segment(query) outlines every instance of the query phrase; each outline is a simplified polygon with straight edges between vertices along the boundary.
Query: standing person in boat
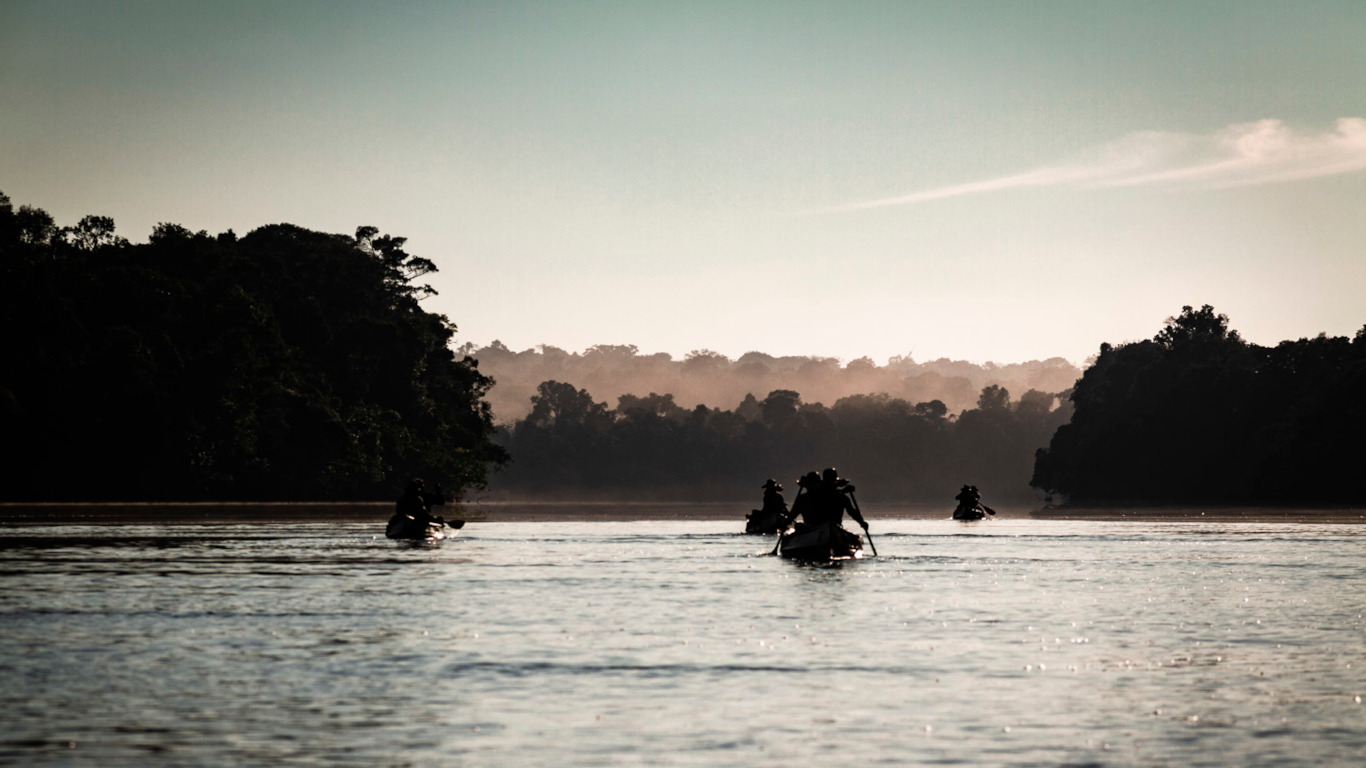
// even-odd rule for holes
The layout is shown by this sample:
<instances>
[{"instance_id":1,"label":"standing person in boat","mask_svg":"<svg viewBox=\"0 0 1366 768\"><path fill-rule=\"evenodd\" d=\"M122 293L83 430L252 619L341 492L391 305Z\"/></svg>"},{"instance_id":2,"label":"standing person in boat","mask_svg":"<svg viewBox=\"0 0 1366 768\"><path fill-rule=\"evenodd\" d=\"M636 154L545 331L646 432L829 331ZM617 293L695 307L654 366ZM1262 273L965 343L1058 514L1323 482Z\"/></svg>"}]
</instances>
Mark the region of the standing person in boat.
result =
<instances>
[{"instance_id":1,"label":"standing person in boat","mask_svg":"<svg viewBox=\"0 0 1366 768\"><path fill-rule=\"evenodd\" d=\"M788 512L788 507L782 494L783 488L776 480L769 478L762 487L764 491L762 508L751 513L748 517L747 532L752 533L771 533L785 526L784 522L787 518Z\"/></svg>"},{"instance_id":2,"label":"standing person in boat","mask_svg":"<svg viewBox=\"0 0 1366 768\"><path fill-rule=\"evenodd\" d=\"M806 516L808 523L816 524L827 523L839 525L845 512L867 532L869 525L847 495L853 492L854 488L847 480L839 478L837 469L832 467L824 470L817 485L810 493L810 503L813 508L815 520L810 512Z\"/></svg>"}]
</instances>

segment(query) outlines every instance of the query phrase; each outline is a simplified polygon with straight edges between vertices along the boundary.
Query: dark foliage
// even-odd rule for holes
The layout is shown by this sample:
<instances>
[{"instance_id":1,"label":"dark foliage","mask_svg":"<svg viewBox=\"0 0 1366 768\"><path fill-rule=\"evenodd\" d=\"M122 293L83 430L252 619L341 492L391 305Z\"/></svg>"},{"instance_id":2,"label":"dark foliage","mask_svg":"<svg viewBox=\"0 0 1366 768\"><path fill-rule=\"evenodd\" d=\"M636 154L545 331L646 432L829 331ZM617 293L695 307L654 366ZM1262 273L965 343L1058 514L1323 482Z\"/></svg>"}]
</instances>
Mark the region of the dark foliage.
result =
<instances>
[{"instance_id":1,"label":"dark foliage","mask_svg":"<svg viewBox=\"0 0 1366 768\"><path fill-rule=\"evenodd\" d=\"M445 317L422 311L417 300L431 290L412 281L436 268L430 261L403 252L404 241L364 227L353 237L315 232L285 224L262 227L239 239L231 231L214 237L171 224L157 225L147 244L133 245L114 235L112 219L86 216L75 228L58 228L45 212L25 206L17 210L0 194L0 420L4 470L0 498L29 500L361 499L391 497L405 475L425 474L455 490L483 486L490 468L505 462L505 452L491 441L494 426L484 396L491 383L472 359L457 360L450 347L455 328Z\"/></svg>"},{"instance_id":2,"label":"dark foliage","mask_svg":"<svg viewBox=\"0 0 1366 768\"><path fill-rule=\"evenodd\" d=\"M1358 503L1366 500L1366 451L1360 438L1366 428L1366 327L1353 339L1325 337L1284 342L1271 349L1249 344L1228 328L1228 319L1207 305L1197 311L1187 306L1151 340L1112 347L1106 343L1073 392L1074 415L1036 459L1033 486L1069 494L1076 500L1123 501L1299 503Z\"/></svg>"},{"instance_id":3,"label":"dark foliage","mask_svg":"<svg viewBox=\"0 0 1366 768\"><path fill-rule=\"evenodd\" d=\"M979 407L953 419L939 400L914 404L885 394L846 396L830 407L803 403L799 392L774 389L762 401L749 396L732 412L699 405L690 411L677 406L672 395L621 396L615 411L572 384L547 380L538 387L529 417L501 430L500 438L514 456L514 463L494 480L493 489L512 495L582 495L601 498L735 499L738 494L753 492L757 504L760 483L772 476L787 484L790 497L800 474L833 465L852 475L865 499L940 502L950 506L961 483L979 484L992 499L1028 498L1032 456L1068 416L1059 396L1031 390L1013 404L1007 390L993 385L982 390Z\"/></svg>"}]
</instances>

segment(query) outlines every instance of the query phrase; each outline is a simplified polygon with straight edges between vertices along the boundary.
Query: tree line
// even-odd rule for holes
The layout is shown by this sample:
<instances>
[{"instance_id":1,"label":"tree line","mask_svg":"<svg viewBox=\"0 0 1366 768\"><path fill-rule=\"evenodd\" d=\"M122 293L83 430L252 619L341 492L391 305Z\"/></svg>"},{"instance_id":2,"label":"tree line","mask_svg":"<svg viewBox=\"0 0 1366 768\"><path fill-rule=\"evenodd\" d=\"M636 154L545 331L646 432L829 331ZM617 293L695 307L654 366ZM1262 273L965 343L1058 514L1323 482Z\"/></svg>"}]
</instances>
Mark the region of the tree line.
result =
<instances>
[{"instance_id":1,"label":"tree line","mask_svg":"<svg viewBox=\"0 0 1366 768\"><path fill-rule=\"evenodd\" d=\"M390 498L412 474L440 481L457 494L480 488L511 496L701 499L737 499L771 477L790 485L806 471L836 465L858 483L864 498L947 503L961 483L976 484L992 499L1025 499L1043 490L1091 501L1358 503L1365 501L1366 327L1351 338L1322 336L1263 347L1245 342L1211 306L1186 307L1150 340L1105 346L1081 375L1060 359L1010 366L856 360L844 365L826 358L774 358L754 351L734 361L703 349L680 361L626 347L595 346L579 356L549 347L517 354L499 344L453 349L454 324L420 307L434 263L405 251L405 240L363 226L352 235L325 234L286 224L212 235L163 222L142 245L117 236L112 219L91 215L63 228L43 211L0 196L0 500L290 500ZM581 372L595 387L622 386L614 408L569 378L543 378L495 425L491 392L519 392L537 371ZM495 386L489 368L511 378Z\"/></svg>"},{"instance_id":2,"label":"tree line","mask_svg":"<svg viewBox=\"0 0 1366 768\"><path fill-rule=\"evenodd\" d=\"M1072 421L1060 427L1035 462L1034 486L1067 494L1075 501L1148 501L1214 503L1362 503L1366 494L1366 325L1352 339L1324 335L1265 347L1245 342L1209 304L1197 310L1187 306L1151 339L1117 346L1105 345L1074 388Z\"/></svg>"},{"instance_id":3,"label":"tree line","mask_svg":"<svg viewBox=\"0 0 1366 768\"><path fill-rule=\"evenodd\" d=\"M941 400L913 403L881 393L843 397L830 406L807 402L794 390L774 390L761 400L750 394L730 411L701 405L688 409L677 404L672 394L621 395L614 409L570 383L550 380L539 384L527 417L499 428L499 439L515 460L494 478L489 490L516 496L694 499L732 500L757 491L766 478L776 478L794 493L797 476L832 465L849 473L867 499L951 503L960 484L976 484L995 500L1032 498L1029 482L1034 452L1045 444L1070 411L1060 396L1031 389L1014 402L1006 388L991 384L980 391L975 407L954 416Z\"/></svg>"},{"instance_id":4,"label":"tree line","mask_svg":"<svg viewBox=\"0 0 1366 768\"><path fill-rule=\"evenodd\" d=\"M1082 371L1061 357L1012 364L976 363L945 358L917 363L910 355L894 356L883 366L864 356L844 363L835 358L812 356L775 356L752 350L733 360L712 350L693 350L680 360L667 353L644 354L634 345L596 345L577 353L546 345L517 352L496 340L482 348L467 342L459 351L478 360L482 371L496 380L488 395L497 422L507 424L526 418L530 411L530 399L544 381L571 382L603 401L625 393L669 392L681 407L732 408L748 394L785 390L799 391L810 402L833 403L844 397L879 392L913 403L940 400L953 415L974 407L981 388L993 384L1018 393L1028 391L1059 392L1071 387Z\"/></svg>"},{"instance_id":5,"label":"tree line","mask_svg":"<svg viewBox=\"0 0 1366 768\"><path fill-rule=\"evenodd\" d=\"M13 203L0 193L0 443L5 467L0 500L82 500L343 499L392 498L407 475L426 474L456 491L482 486L507 454L491 440L494 428L485 395L492 382L470 358L457 358L451 348L455 325L418 304L432 289L416 282L436 265L404 250L405 240L363 226L352 236L322 233L287 224L264 226L240 238L230 230L215 236L167 223L157 225L146 244L132 244L116 234L112 218L88 215L74 226L59 227L45 210Z\"/></svg>"}]
</instances>

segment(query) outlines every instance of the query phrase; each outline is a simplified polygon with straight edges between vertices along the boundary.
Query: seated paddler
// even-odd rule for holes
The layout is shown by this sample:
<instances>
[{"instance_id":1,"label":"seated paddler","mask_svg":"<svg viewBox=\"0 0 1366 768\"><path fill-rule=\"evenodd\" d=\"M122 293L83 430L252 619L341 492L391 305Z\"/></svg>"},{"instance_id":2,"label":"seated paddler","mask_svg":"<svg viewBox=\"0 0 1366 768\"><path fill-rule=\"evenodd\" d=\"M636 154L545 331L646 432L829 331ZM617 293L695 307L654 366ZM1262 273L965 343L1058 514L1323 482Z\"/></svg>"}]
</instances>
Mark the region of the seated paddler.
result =
<instances>
[{"instance_id":1,"label":"seated paddler","mask_svg":"<svg viewBox=\"0 0 1366 768\"><path fill-rule=\"evenodd\" d=\"M445 503L444 494L439 484L434 492L428 491L422 478L416 477L411 480L405 488L404 492L396 502L396 514L409 517L418 522L424 524L433 522L442 524L446 523L443 518L435 516L431 513L431 507Z\"/></svg>"},{"instance_id":2,"label":"seated paddler","mask_svg":"<svg viewBox=\"0 0 1366 768\"><path fill-rule=\"evenodd\" d=\"M974 512L979 512L980 500L981 496L976 486L964 484L955 498L958 504L955 514L960 516L966 514L970 514Z\"/></svg>"},{"instance_id":3,"label":"seated paddler","mask_svg":"<svg viewBox=\"0 0 1366 768\"><path fill-rule=\"evenodd\" d=\"M820 475L814 471L810 471L797 480L798 490L797 494L793 501L790 513L784 519L783 528L799 517L804 525L814 525L816 516L815 508L812 503L812 494L814 490L820 483Z\"/></svg>"},{"instance_id":4,"label":"seated paddler","mask_svg":"<svg viewBox=\"0 0 1366 768\"><path fill-rule=\"evenodd\" d=\"M765 533L774 531L786 526L788 508L782 493L784 487L775 480L770 478L761 487L763 491L763 500L761 509L752 511L747 517L749 521L746 530L750 533Z\"/></svg>"}]
</instances>

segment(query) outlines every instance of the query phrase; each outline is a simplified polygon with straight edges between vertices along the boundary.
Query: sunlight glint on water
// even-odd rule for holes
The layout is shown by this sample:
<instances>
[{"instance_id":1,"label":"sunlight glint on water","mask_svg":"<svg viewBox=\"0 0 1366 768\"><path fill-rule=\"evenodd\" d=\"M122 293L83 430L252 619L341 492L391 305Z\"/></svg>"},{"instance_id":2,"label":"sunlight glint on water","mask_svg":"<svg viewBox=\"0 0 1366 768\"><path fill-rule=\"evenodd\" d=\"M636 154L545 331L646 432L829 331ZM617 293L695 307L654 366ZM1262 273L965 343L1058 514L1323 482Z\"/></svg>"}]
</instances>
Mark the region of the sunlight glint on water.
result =
<instances>
[{"instance_id":1,"label":"sunlight glint on water","mask_svg":"<svg viewBox=\"0 0 1366 768\"><path fill-rule=\"evenodd\" d=\"M936 520L874 520L879 557L838 568L807 567L768 556L773 540L734 534L741 522L471 524L455 539L435 548L396 546L365 525L10 528L0 532L0 666L5 732L0 738L0 762L31 765L786 765L816 759L857 763L999 765L1355 765L1366 750L1363 528L1343 525L1055 522L1017 519L970 525Z\"/></svg>"}]
</instances>

